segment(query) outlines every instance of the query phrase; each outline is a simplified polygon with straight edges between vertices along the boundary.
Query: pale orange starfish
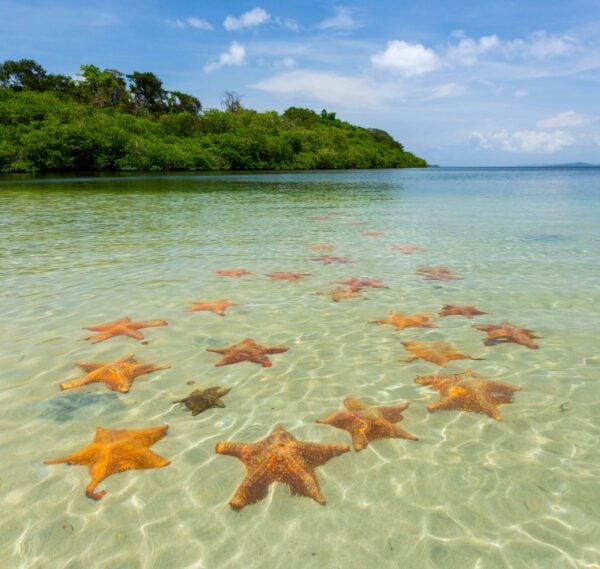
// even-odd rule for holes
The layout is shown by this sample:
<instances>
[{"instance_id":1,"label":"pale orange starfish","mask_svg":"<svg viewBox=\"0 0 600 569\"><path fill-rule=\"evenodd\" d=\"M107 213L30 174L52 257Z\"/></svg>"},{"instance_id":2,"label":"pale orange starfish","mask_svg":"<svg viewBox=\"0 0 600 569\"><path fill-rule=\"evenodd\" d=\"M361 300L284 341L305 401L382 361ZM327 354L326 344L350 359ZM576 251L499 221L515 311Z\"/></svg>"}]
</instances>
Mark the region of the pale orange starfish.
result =
<instances>
[{"instance_id":1,"label":"pale orange starfish","mask_svg":"<svg viewBox=\"0 0 600 569\"><path fill-rule=\"evenodd\" d=\"M451 270L446 267L441 266L439 267L426 267L417 269L417 273L424 277L427 280L439 280L443 281L456 280L462 280L462 278L453 273Z\"/></svg>"},{"instance_id":2,"label":"pale orange starfish","mask_svg":"<svg viewBox=\"0 0 600 569\"><path fill-rule=\"evenodd\" d=\"M214 364L216 367L220 366L229 365L246 361L252 362L260 364L264 367L270 367L274 364L268 359L267 355L287 352L289 348L285 346L268 346L258 345L253 339L247 338L240 343L224 348L208 348L207 351L217 353L224 356Z\"/></svg>"},{"instance_id":3,"label":"pale orange starfish","mask_svg":"<svg viewBox=\"0 0 600 569\"><path fill-rule=\"evenodd\" d=\"M462 354L451 344L441 341L408 341L401 342L406 349L416 355L400 360L406 362L411 362L418 359L422 359L443 367L447 365L449 361L463 359L479 360L483 358L475 358Z\"/></svg>"},{"instance_id":4,"label":"pale orange starfish","mask_svg":"<svg viewBox=\"0 0 600 569\"><path fill-rule=\"evenodd\" d=\"M287 272L275 272L273 273L267 273L267 276L274 280L288 280L293 282L297 282L301 279L307 276L311 276L310 274Z\"/></svg>"},{"instance_id":5,"label":"pale orange starfish","mask_svg":"<svg viewBox=\"0 0 600 569\"><path fill-rule=\"evenodd\" d=\"M168 424L153 428L136 430L117 430L97 428L95 438L93 442L74 454L58 459L45 461L45 464L53 464L66 463L70 465L87 465L90 471L91 480L86 489L86 496L95 500L99 500L106 494L105 490L94 492L98 485L105 479L115 473L133 469L163 468L171 463L150 450L151 446L163 438L168 430Z\"/></svg>"},{"instance_id":6,"label":"pale orange starfish","mask_svg":"<svg viewBox=\"0 0 600 569\"><path fill-rule=\"evenodd\" d=\"M444 317L454 315L460 315L472 319L474 316L488 314L479 310L474 306L445 305L439 313L439 317Z\"/></svg>"},{"instance_id":7,"label":"pale orange starfish","mask_svg":"<svg viewBox=\"0 0 600 569\"><path fill-rule=\"evenodd\" d=\"M396 250L401 252L405 254L412 254L416 252L422 252L426 250L422 247L413 245L395 245L391 247L392 250Z\"/></svg>"},{"instance_id":8,"label":"pale orange starfish","mask_svg":"<svg viewBox=\"0 0 600 569\"><path fill-rule=\"evenodd\" d=\"M125 335L138 340L144 339L144 335L138 330L147 327L152 327L167 326L166 320L158 320L134 322L127 316L116 321L99 325L86 327L85 329L100 332L84 339L97 343L119 335Z\"/></svg>"},{"instance_id":9,"label":"pale orange starfish","mask_svg":"<svg viewBox=\"0 0 600 569\"><path fill-rule=\"evenodd\" d=\"M329 296L334 302L338 302L342 300L352 299L359 298L364 298L364 296L360 290L345 289L341 287L338 287L332 291L320 292L315 293L324 296Z\"/></svg>"},{"instance_id":10,"label":"pale orange starfish","mask_svg":"<svg viewBox=\"0 0 600 569\"><path fill-rule=\"evenodd\" d=\"M207 301L190 301L194 306L190 307L186 309L187 312L202 311L209 311L214 313L220 316L224 316L227 308L234 306L239 306L239 304L231 302L227 299L221 299L223 300Z\"/></svg>"},{"instance_id":11,"label":"pale orange starfish","mask_svg":"<svg viewBox=\"0 0 600 569\"><path fill-rule=\"evenodd\" d=\"M369 323L380 324L390 324L398 331L411 327L433 328L437 328L436 324L429 321L433 315L425 313L418 313L410 315L406 315L391 310L386 317L382 319L369 321Z\"/></svg>"},{"instance_id":12,"label":"pale orange starfish","mask_svg":"<svg viewBox=\"0 0 600 569\"><path fill-rule=\"evenodd\" d=\"M325 504L314 469L335 457L350 450L348 445L312 443L298 440L281 426L277 425L270 435L255 443L225 442L217 442L215 449L217 453L236 457L243 463L246 470L245 478L228 504L235 510L239 510L266 497L270 485L274 482L287 484L292 493L309 497L321 504Z\"/></svg>"},{"instance_id":13,"label":"pale orange starfish","mask_svg":"<svg viewBox=\"0 0 600 569\"><path fill-rule=\"evenodd\" d=\"M251 275L255 273L250 272L245 269L233 269L231 270L220 270L216 271L216 275L234 278L238 278L245 275Z\"/></svg>"},{"instance_id":14,"label":"pale orange starfish","mask_svg":"<svg viewBox=\"0 0 600 569\"><path fill-rule=\"evenodd\" d=\"M418 438L394 424L403 419L402 412L408 407L410 403L387 407L371 407L351 396L347 396L343 403L346 410L335 412L327 417L315 421L320 424L327 424L348 431L351 435L355 451L361 451L372 441L385 438L400 438L412 440L418 440Z\"/></svg>"},{"instance_id":15,"label":"pale orange starfish","mask_svg":"<svg viewBox=\"0 0 600 569\"><path fill-rule=\"evenodd\" d=\"M473 328L487 333L487 337L484 340L484 345L491 346L501 343L511 342L523 345L531 349L539 349L539 345L534 343L533 339L543 338L536 334L533 330L527 329L513 325L505 320L498 325L472 325Z\"/></svg>"},{"instance_id":16,"label":"pale orange starfish","mask_svg":"<svg viewBox=\"0 0 600 569\"><path fill-rule=\"evenodd\" d=\"M324 255L320 257L313 258L310 260L321 262L325 264L329 264L337 262L340 263L347 263L351 262L348 256L336 256Z\"/></svg>"},{"instance_id":17,"label":"pale orange starfish","mask_svg":"<svg viewBox=\"0 0 600 569\"><path fill-rule=\"evenodd\" d=\"M83 386L94 383L104 383L110 390L125 393L129 392L131 386L137 377L156 371L170 368L169 365L157 366L153 364L141 364L136 361L133 355L128 355L108 363L77 363L75 364L86 372L84 376L59 384L60 390L67 390Z\"/></svg>"},{"instance_id":18,"label":"pale orange starfish","mask_svg":"<svg viewBox=\"0 0 600 569\"><path fill-rule=\"evenodd\" d=\"M502 419L497 407L501 404L507 404L512 401L513 393L521 389L505 383L488 380L478 375L469 369L459 374L439 374L419 376L414 380L418 384L430 387L440 393L441 399L427 407L429 412L441 410L459 410L476 412L485 414L498 421Z\"/></svg>"},{"instance_id":19,"label":"pale orange starfish","mask_svg":"<svg viewBox=\"0 0 600 569\"><path fill-rule=\"evenodd\" d=\"M346 285L349 289L354 291L358 291L366 287L377 288L387 288L380 279L362 279L354 277L346 280L341 280L329 281L333 284L337 284Z\"/></svg>"}]
</instances>

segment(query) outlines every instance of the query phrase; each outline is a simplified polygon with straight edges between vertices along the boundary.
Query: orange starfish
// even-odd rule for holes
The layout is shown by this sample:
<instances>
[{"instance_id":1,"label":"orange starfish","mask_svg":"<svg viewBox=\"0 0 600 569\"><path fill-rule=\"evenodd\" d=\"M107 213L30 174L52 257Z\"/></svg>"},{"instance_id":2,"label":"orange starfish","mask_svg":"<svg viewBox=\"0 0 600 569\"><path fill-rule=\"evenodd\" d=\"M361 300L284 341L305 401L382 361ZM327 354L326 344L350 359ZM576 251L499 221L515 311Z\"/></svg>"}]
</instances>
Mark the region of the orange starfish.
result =
<instances>
[{"instance_id":1,"label":"orange starfish","mask_svg":"<svg viewBox=\"0 0 600 569\"><path fill-rule=\"evenodd\" d=\"M235 510L239 510L266 497L270 485L274 482L280 482L288 485L292 493L309 497L321 504L325 504L314 469L335 457L350 450L348 445L312 443L298 440L281 426L277 425L270 435L255 443L217 442L215 449L217 453L237 457L246 467L246 477L237 489L229 504Z\"/></svg>"},{"instance_id":2,"label":"orange starfish","mask_svg":"<svg viewBox=\"0 0 600 569\"><path fill-rule=\"evenodd\" d=\"M248 361L260 364L264 367L270 367L274 364L267 358L267 354L275 354L287 352L290 348L283 346L266 346L258 345L253 339L247 338L240 343L224 348L208 348L207 351L217 353L223 356L215 365L216 367Z\"/></svg>"},{"instance_id":3,"label":"orange starfish","mask_svg":"<svg viewBox=\"0 0 600 569\"><path fill-rule=\"evenodd\" d=\"M443 281L454 280L462 280L462 277L460 277L455 274L446 267L441 266L439 267L431 267L419 268L416 272L422 276L427 280L439 280Z\"/></svg>"},{"instance_id":4,"label":"orange starfish","mask_svg":"<svg viewBox=\"0 0 600 569\"><path fill-rule=\"evenodd\" d=\"M395 245L390 248L394 250L400 251L405 254L412 254L416 252L422 252L426 250L422 247L413 245Z\"/></svg>"},{"instance_id":5,"label":"orange starfish","mask_svg":"<svg viewBox=\"0 0 600 569\"><path fill-rule=\"evenodd\" d=\"M347 263L351 262L348 256L336 256L324 255L324 256L313 258L310 260L323 262L325 264L330 264L336 262L343 263Z\"/></svg>"},{"instance_id":6,"label":"orange starfish","mask_svg":"<svg viewBox=\"0 0 600 569\"><path fill-rule=\"evenodd\" d=\"M479 360L484 358L474 358L460 353L455 347L448 343L441 341L408 341L401 342L406 349L416 355L407 358L400 361L411 362L420 359L445 367L449 361L463 359Z\"/></svg>"},{"instance_id":7,"label":"orange starfish","mask_svg":"<svg viewBox=\"0 0 600 569\"><path fill-rule=\"evenodd\" d=\"M379 231L367 231L362 233L361 232L361 236L380 236L384 235L384 233Z\"/></svg>"},{"instance_id":8,"label":"orange starfish","mask_svg":"<svg viewBox=\"0 0 600 569\"><path fill-rule=\"evenodd\" d=\"M337 287L337 288L331 291L323 292L317 292L316 294L324 296L329 296L334 302L338 302L342 300L357 298L364 298L364 295L359 290L345 289L341 287Z\"/></svg>"},{"instance_id":9,"label":"orange starfish","mask_svg":"<svg viewBox=\"0 0 600 569\"><path fill-rule=\"evenodd\" d=\"M479 310L474 306L445 305L439 313L439 317L444 317L454 315L461 315L466 317L470 319L477 315L488 314Z\"/></svg>"},{"instance_id":10,"label":"orange starfish","mask_svg":"<svg viewBox=\"0 0 600 569\"><path fill-rule=\"evenodd\" d=\"M215 273L222 276L234 278L238 278L244 275L251 275L255 273L250 272L245 269L233 269L231 270L219 270Z\"/></svg>"},{"instance_id":11,"label":"orange starfish","mask_svg":"<svg viewBox=\"0 0 600 569\"><path fill-rule=\"evenodd\" d=\"M346 410L335 412L327 417L315 421L320 424L327 424L348 431L351 435L355 451L362 451L371 441L384 438L400 438L412 440L418 440L418 438L394 424L402 420L402 412L408 407L409 403L388 407L371 407L351 396L347 396L343 403Z\"/></svg>"},{"instance_id":12,"label":"orange starfish","mask_svg":"<svg viewBox=\"0 0 600 569\"><path fill-rule=\"evenodd\" d=\"M272 280L288 280L294 282L298 282L302 278L308 276L312 276L309 274L305 274L289 272L277 272L273 273L266 273Z\"/></svg>"},{"instance_id":13,"label":"orange starfish","mask_svg":"<svg viewBox=\"0 0 600 569\"><path fill-rule=\"evenodd\" d=\"M438 328L436 324L428 321L432 318L432 314L418 313L410 315L406 315L391 310L384 319L369 321L369 323L382 324L389 324L395 327L397 331L398 331L411 327Z\"/></svg>"},{"instance_id":14,"label":"orange starfish","mask_svg":"<svg viewBox=\"0 0 600 569\"><path fill-rule=\"evenodd\" d=\"M317 251L329 251L334 249L335 248L333 245L327 244L312 244L311 243L310 248Z\"/></svg>"},{"instance_id":15,"label":"orange starfish","mask_svg":"<svg viewBox=\"0 0 600 569\"><path fill-rule=\"evenodd\" d=\"M357 291L362 289L366 287L377 288L387 288L380 279L362 279L353 277L355 278L344 280L329 281L333 284L340 284L348 286L349 290Z\"/></svg>"},{"instance_id":16,"label":"orange starfish","mask_svg":"<svg viewBox=\"0 0 600 569\"><path fill-rule=\"evenodd\" d=\"M115 473L133 469L140 469L161 468L171 463L148 449L164 437L168 429L168 424L153 428L136 430L117 430L97 428L94 441L76 453L60 459L45 461L45 464L52 464L67 463L71 465L85 465L89 467L91 480L86 489L86 496L95 500L99 500L106 494L105 490L95 492L96 487L105 479Z\"/></svg>"},{"instance_id":17,"label":"orange starfish","mask_svg":"<svg viewBox=\"0 0 600 569\"><path fill-rule=\"evenodd\" d=\"M170 365L157 366L153 364L141 364L136 361L133 355L128 355L112 362L106 363L77 363L75 364L86 372L84 376L59 384L60 390L68 390L94 383L104 383L110 390L125 393L129 392L131 386L137 377L156 371L170 368Z\"/></svg>"},{"instance_id":18,"label":"orange starfish","mask_svg":"<svg viewBox=\"0 0 600 569\"><path fill-rule=\"evenodd\" d=\"M134 322L127 316L116 321L96 326L87 327L84 329L100 332L84 339L97 343L118 335L125 335L139 340L144 339L144 335L138 330L142 328L150 327L167 326L166 320L154 320L150 321Z\"/></svg>"},{"instance_id":19,"label":"orange starfish","mask_svg":"<svg viewBox=\"0 0 600 569\"><path fill-rule=\"evenodd\" d=\"M469 369L462 374L440 374L419 376L414 380L418 384L428 386L440 393L442 399L426 407L430 413L439 410L460 410L476 412L485 414L498 421L502 418L496 406L502 404L507 404L512 401L513 393L521 389L504 383L485 379Z\"/></svg>"},{"instance_id":20,"label":"orange starfish","mask_svg":"<svg viewBox=\"0 0 600 569\"><path fill-rule=\"evenodd\" d=\"M531 349L537 349L540 347L531 340L536 339L543 338L538 335L532 330L512 325L509 321L504 320L498 325L472 325L473 328L487 333L487 337L484 340L484 345L491 346L501 343L511 342L523 345Z\"/></svg>"},{"instance_id":21,"label":"orange starfish","mask_svg":"<svg viewBox=\"0 0 600 569\"><path fill-rule=\"evenodd\" d=\"M223 300L208 301L204 302L200 301L190 301L194 306L187 308L186 312L203 311L210 311L220 316L224 316L227 308L234 306L239 306L239 304L230 302L229 299L221 299Z\"/></svg>"}]
</instances>

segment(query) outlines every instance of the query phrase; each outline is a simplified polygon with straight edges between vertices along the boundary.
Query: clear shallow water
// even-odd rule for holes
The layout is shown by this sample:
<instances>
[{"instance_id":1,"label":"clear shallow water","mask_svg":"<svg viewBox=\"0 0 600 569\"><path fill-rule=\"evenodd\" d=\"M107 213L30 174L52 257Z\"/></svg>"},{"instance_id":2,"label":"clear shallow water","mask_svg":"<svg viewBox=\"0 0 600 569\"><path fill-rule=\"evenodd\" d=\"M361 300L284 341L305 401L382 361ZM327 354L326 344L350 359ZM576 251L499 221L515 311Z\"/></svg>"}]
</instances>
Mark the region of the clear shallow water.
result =
<instances>
[{"instance_id":1,"label":"clear shallow water","mask_svg":"<svg viewBox=\"0 0 600 569\"><path fill-rule=\"evenodd\" d=\"M600 170L434 169L427 171L401 171L0 181L0 390L0 509L0 556L4 568L323 568L376 566L386 568L590 568L600 563L599 368ZM213 453L219 440L257 441L280 422L301 440L350 444L348 433L313 421L339 408L348 393L376 406L411 401L401 426L421 439L416 442L391 439L376 442L360 453L349 452L316 469L327 506L289 495L285 486L273 485L267 499L236 513L226 504L245 473L239 460ZM501 405L502 423L480 414L452 412L427 413L426 405L438 399L437 393L413 383L416 375L440 371L429 362L402 363L402 340L444 339L483 361L452 361L447 370L453 374L470 367L483 376L523 387L511 405ZM98 503L83 496L89 477L86 467L43 465L42 460L64 456L92 442L95 427L145 428L169 423L169 434L152 449L172 462L168 468L115 474L101 485L109 494ZM170 363L172 368L139 378L128 394L116 394L99 384L61 393L57 383L78 376L75 361L108 361L133 352L142 362ZM446 303L475 304L490 316L435 318L440 328L399 331L366 323L394 309L403 312L436 312ZM231 345L246 337L291 347L267 369L248 363L218 368L207 347ZM95 345L84 341L86 326L114 320L126 314L137 320L165 318L169 327L145 329L147 346L123 336ZM486 349L472 322L496 323L503 319L535 330L544 337L536 351L512 343ZM197 388L216 384L232 388L222 408L195 416L169 403ZM313 293L334 288L328 281L351 276L382 278L390 289L367 289L367 299L335 302ZM188 301L227 298L242 304L221 318L211 313L184 313ZM311 261L310 243L332 243L337 255L351 255L354 263L325 265ZM419 266L447 265L465 280L428 283L414 273ZM263 274L275 271L305 272L313 275L296 284L269 280ZM217 277L214 270L244 267L257 274L237 280ZM395 244L420 244L428 251L407 256L389 248ZM345 213L324 222L310 219L333 212ZM368 230L384 231L383 237L362 237ZM366 226L350 226L352 219L369 221Z\"/></svg>"}]
</instances>

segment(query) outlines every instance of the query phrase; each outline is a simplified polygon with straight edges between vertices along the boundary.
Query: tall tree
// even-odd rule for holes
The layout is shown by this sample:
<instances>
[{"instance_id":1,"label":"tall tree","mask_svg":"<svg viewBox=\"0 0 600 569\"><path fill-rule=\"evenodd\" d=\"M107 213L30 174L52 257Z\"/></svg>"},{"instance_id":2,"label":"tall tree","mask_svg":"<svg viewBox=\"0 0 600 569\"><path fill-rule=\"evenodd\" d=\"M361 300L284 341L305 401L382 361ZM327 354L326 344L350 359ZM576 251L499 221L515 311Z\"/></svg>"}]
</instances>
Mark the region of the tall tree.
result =
<instances>
[{"instance_id":1,"label":"tall tree","mask_svg":"<svg viewBox=\"0 0 600 569\"><path fill-rule=\"evenodd\" d=\"M136 111L139 114L143 114L148 113L156 115L160 115L167 111L166 98L167 92L163 89L161 80L154 74L150 72L134 72L126 77L130 80L130 90L132 94Z\"/></svg>"},{"instance_id":2,"label":"tall tree","mask_svg":"<svg viewBox=\"0 0 600 569\"><path fill-rule=\"evenodd\" d=\"M0 65L0 86L4 88L11 88L14 90L27 90L42 91L46 89L46 84L48 75L41 65L33 60L26 59L22 59L17 61L11 60L7 60Z\"/></svg>"},{"instance_id":3,"label":"tall tree","mask_svg":"<svg viewBox=\"0 0 600 569\"><path fill-rule=\"evenodd\" d=\"M123 73L113 69L105 69L101 71L96 65L81 65L80 76L83 78L80 84L84 97L97 107L117 106L128 101L128 96L127 85Z\"/></svg>"}]
</instances>

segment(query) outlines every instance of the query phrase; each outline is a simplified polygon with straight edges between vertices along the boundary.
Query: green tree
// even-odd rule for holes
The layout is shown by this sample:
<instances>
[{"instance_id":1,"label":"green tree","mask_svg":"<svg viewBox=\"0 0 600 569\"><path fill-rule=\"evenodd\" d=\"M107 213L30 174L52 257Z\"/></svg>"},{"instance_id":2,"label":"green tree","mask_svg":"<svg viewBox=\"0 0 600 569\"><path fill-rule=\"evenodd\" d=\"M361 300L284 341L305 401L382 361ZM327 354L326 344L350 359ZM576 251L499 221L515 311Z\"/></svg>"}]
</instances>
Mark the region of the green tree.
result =
<instances>
[{"instance_id":1,"label":"green tree","mask_svg":"<svg viewBox=\"0 0 600 569\"><path fill-rule=\"evenodd\" d=\"M26 59L22 59L17 61L11 60L7 60L0 65L0 86L4 88L10 88L14 90L27 90L42 91L46 89L47 74L41 65L33 60Z\"/></svg>"},{"instance_id":2,"label":"green tree","mask_svg":"<svg viewBox=\"0 0 600 569\"><path fill-rule=\"evenodd\" d=\"M163 88L162 82L154 73L148 72L134 72L126 77L131 81L129 85L137 114L148 114L159 115L167 112L166 97L167 93Z\"/></svg>"}]
</instances>

